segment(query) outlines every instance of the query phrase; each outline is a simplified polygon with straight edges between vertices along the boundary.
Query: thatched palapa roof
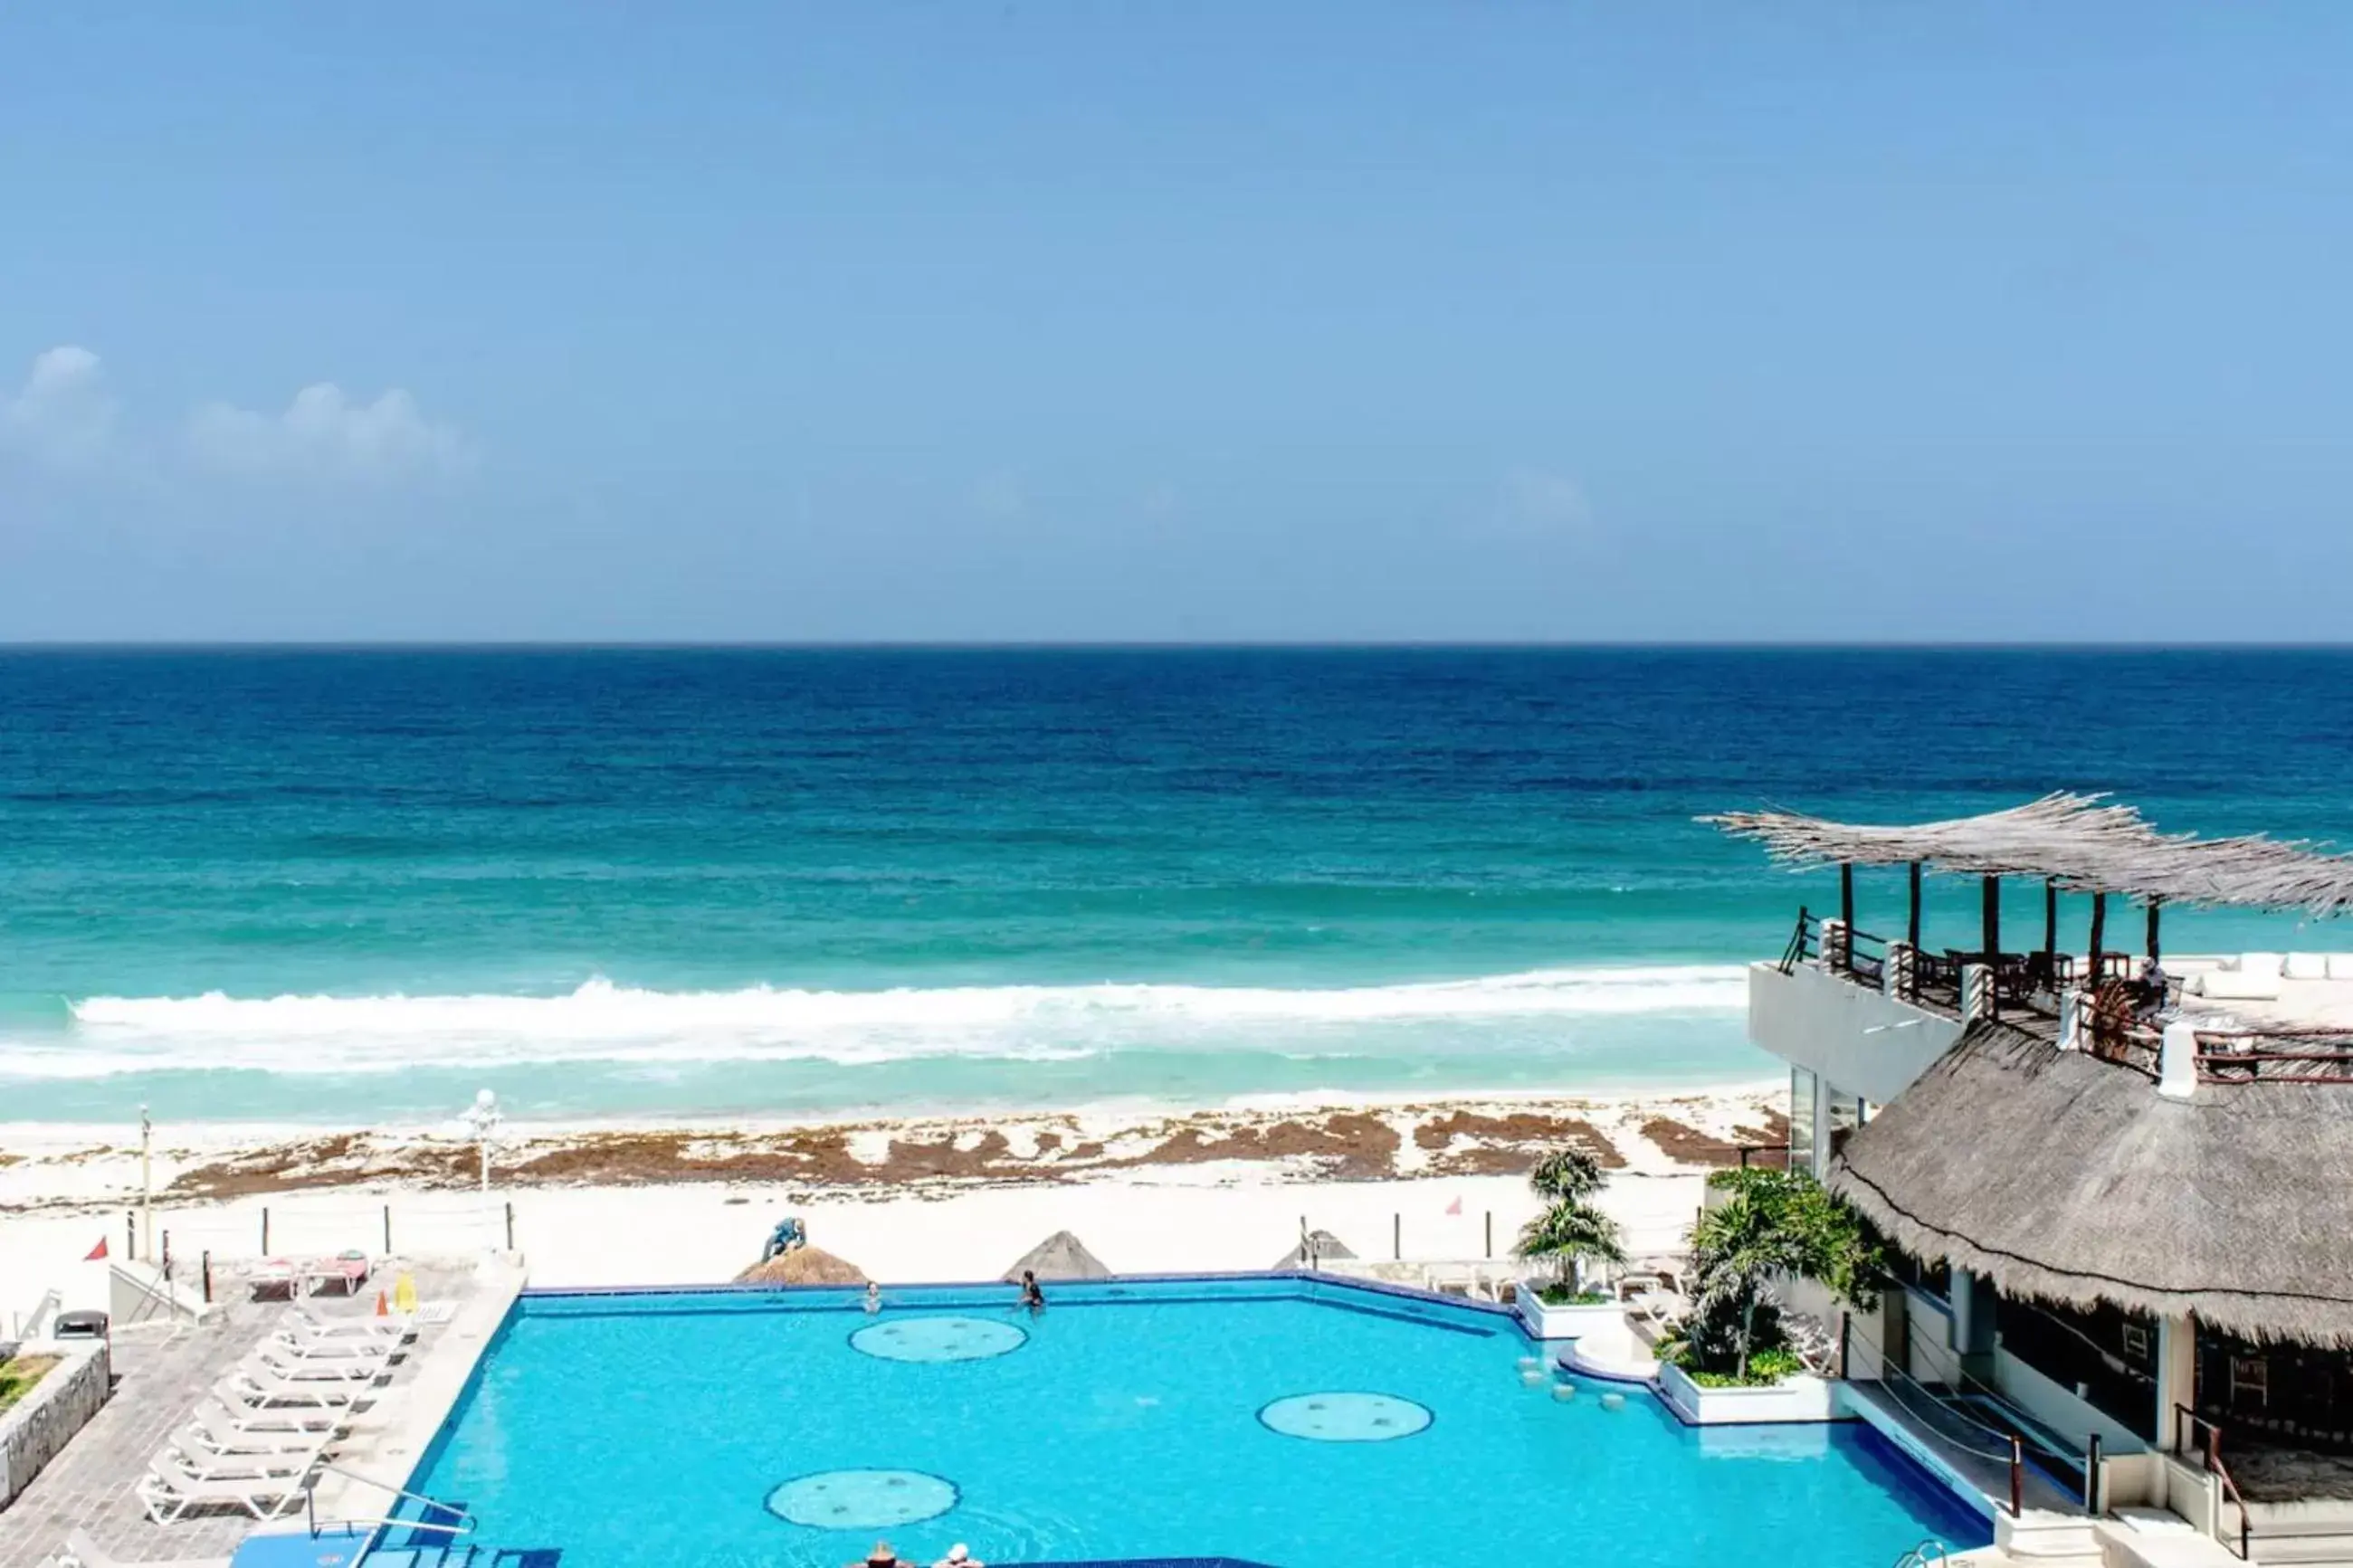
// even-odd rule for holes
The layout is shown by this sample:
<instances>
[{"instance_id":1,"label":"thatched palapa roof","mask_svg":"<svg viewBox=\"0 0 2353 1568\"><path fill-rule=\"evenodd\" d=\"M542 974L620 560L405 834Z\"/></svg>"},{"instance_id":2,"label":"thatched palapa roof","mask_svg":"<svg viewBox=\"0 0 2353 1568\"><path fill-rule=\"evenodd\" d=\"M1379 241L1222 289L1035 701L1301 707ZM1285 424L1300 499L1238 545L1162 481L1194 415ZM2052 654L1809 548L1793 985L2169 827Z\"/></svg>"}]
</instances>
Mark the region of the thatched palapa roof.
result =
<instances>
[{"instance_id":1,"label":"thatched palapa roof","mask_svg":"<svg viewBox=\"0 0 2353 1568\"><path fill-rule=\"evenodd\" d=\"M2086 1308L2097 1300L2159 1316L2195 1312L2204 1322L2247 1338L2353 1345L2353 1083L2203 1084L2187 1100L2165 1098L2147 1078L1992 1021L1977 1020L1946 1056L1848 1139L1827 1180L1905 1251L1983 1274L2005 1292Z\"/></svg>"},{"instance_id":2,"label":"thatched palapa roof","mask_svg":"<svg viewBox=\"0 0 2353 1568\"><path fill-rule=\"evenodd\" d=\"M1310 1233L1271 1266L1275 1271L1296 1270L1305 1266L1311 1246L1317 1261L1354 1259L1358 1256L1329 1230L1319 1228Z\"/></svg>"},{"instance_id":3,"label":"thatched palapa roof","mask_svg":"<svg viewBox=\"0 0 2353 1568\"><path fill-rule=\"evenodd\" d=\"M737 1282L789 1285L864 1285L869 1279L855 1264L818 1247L805 1246L782 1252L764 1262L747 1268L737 1275Z\"/></svg>"},{"instance_id":4,"label":"thatched palapa roof","mask_svg":"<svg viewBox=\"0 0 2353 1568\"><path fill-rule=\"evenodd\" d=\"M1113 1271L1097 1258L1069 1230L1060 1230L1045 1239L1012 1265L1002 1278L1008 1282L1018 1282L1025 1271L1033 1272L1040 1281L1111 1279Z\"/></svg>"},{"instance_id":5,"label":"thatched palapa roof","mask_svg":"<svg viewBox=\"0 0 2353 1568\"><path fill-rule=\"evenodd\" d=\"M2321 917L2353 910L2353 858L2326 853L2311 845L2254 836L2216 838L2158 832L2134 808L2096 795L2059 792L2017 806L1971 816L1902 826L1847 824L1792 812L1728 812L1698 819L1731 835L1762 843L1775 859L1798 868L1839 863L1887 866L1912 862L1953 874L2046 878L2074 890L2185 903L2295 910Z\"/></svg>"}]
</instances>

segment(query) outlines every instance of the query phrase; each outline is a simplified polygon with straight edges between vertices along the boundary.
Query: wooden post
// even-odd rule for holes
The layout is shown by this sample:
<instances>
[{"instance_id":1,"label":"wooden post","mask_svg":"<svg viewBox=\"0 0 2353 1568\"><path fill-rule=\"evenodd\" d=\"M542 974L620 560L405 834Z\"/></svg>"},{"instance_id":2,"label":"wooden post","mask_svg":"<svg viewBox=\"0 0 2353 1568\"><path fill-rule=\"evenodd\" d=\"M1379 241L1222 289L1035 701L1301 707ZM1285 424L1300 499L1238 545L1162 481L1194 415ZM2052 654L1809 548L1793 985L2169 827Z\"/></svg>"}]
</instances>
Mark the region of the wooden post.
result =
<instances>
[{"instance_id":1,"label":"wooden post","mask_svg":"<svg viewBox=\"0 0 2353 1568\"><path fill-rule=\"evenodd\" d=\"M1906 940L1916 953L1920 944L1922 925L1922 863L1916 859L1910 862L1908 869L1909 895L1909 906Z\"/></svg>"},{"instance_id":2,"label":"wooden post","mask_svg":"<svg viewBox=\"0 0 2353 1568\"><path fill-rule=\"evenodd\" d=\"M2021 1437L2012 1436L2010 1472L2010 1511L2014 1519L2022 1515L2023 1472L2022 1444Z\"/></svg>"},{"instance_id":3,"label":"wooden post","mask_svg":"<svg viewBox=\"0 0 2353 1568\"><path fill-rule=\"evenodd\" d=\"M137 1258L137 1233L135 1214L126 1210L125 1219L126 1241L125 1258Z\"/></svg>"},{"instance_id":4,"label":"wooden post","mask_svg":"<svg viewBox=\"0 0 2353 1568\"><path fill-rule=\"evenodd\" d=\"M1493 1231L1493 1210L1487 1210L1484 1215L1484 1237L1485 1257L1492 1259L1494 1256Z\"/></svg>"},{"instance_id":5,"label":"wooden post","mask_svg":"<svg viewBox=\"0 0 2353 1568\"><path fill-rule=\"evenodd\" d=\"M383 1205L382 1217L383 1252L388 1258L393 1251L392 1210L388 1203Z\"/></svg>"},{"instance_id":6,"label":"wooden post","mask_svg":"<svg viewBox=\"0 0 2353 1568\"><path fill-rule=\"evenodd\" d=\"M2084 1500L2086 1512L2097 1519L2102 1513L2101 1498L2103 1477L2101 1436L2095 1430L2088 1436Z\"/></svg>"},{"instance_id":7,"label":"wooden post","mask_svg":"<svg viewBox=\"0 0 2353 1568\"><path fill-rule=\"evenodd\" d=\"M213 1301L213 1288L209 1249L206 1249L201 1255L201 1267L203 1300L207 1305Z\"/></svg>"},{"instance_id":8,"label":"wooden post","mask_svg":"<svg viewBox=\"0 0 2353 1568\"><path fill-rule=\"evenodd\" d=\"M2103 891L2094 893L2090 933L2090 972L2093 987L2096 989L2102 978L2102 951L2104 946L2107 893Z\"/></svg>"},{"instance_id":9,"label":"wooden post","mask_svg":"<svg viewBox=\"0 0 2353 1568\"><path fill-rule=\"evenodd\" d=\"M269 1207L265 1205L260 1210L260 1252L266 1258L270 1250L269 1241L270 1219Z\"/></svg>"},{"instance_id":10,"label":"wooden post","mask_svg":"<svg viewBox=\"0 0 2353 1568\"><path fill-rule=\"evenodd\" d=\"M2000 950L2000 878L1987 875L1982 880L1981 905L1983 959L1989 969L1989 1018L1998 1018L2000 1011L1999 957Z\"/></svg>"},{"instance_id":11,"label":"wooden post","mask_svg":"<svg viewBox=\"0 0 2353 1568\"><path fill-rule=\"evenodd\" d=\"M1850 932L1854 927L1854 914L1853 868L1852 862L1841 862L1840 867L1841 883L1841 921Z\"/></svg>"},{"instance_id":12,"label":"wooden post","mask_svg":"<svg viewBox=\"0 0 2353 1568\"><path fill-rule=\"evenodd\" d=\"M2160 950L2159 931L2162 898L2151 897L2147 905L2147 956L2152 964L2158 963Z\"/></svg>"},{"instance_id":13,"label":"wooden post","mask_svg":"<svg viewBox=\"0 0 2353 1568\"><path fill-rule=\"evenodd\" d=\"M2051 976L2054 993L2057 988L2055 962L2058 938L2058 897L2054 879L2046 878L2044 892L2045 923L2044 952L2046 959L2046 969Z\"/></svg>"},{"instance_id":14,"label":"wooden post","mask_svg":"<svg viewBox=\"0 0 2353 1568\"><path fill-rule=\"evenodd\" d=\"M1401 1213L1393 1212L1393 1260L1401 1260Z\"/></svg>"},{"instance_id":15,"label":"wooden post","mask_svg":"<svg viewBox=\"0 0 2353 1568\"><path fill-rule=\"evenodd\" d=\"M512 1253L514 1249L514 1206L512 1199L505 1202L505 1221L506 1250Z\"/></svg>"}]
</instances>

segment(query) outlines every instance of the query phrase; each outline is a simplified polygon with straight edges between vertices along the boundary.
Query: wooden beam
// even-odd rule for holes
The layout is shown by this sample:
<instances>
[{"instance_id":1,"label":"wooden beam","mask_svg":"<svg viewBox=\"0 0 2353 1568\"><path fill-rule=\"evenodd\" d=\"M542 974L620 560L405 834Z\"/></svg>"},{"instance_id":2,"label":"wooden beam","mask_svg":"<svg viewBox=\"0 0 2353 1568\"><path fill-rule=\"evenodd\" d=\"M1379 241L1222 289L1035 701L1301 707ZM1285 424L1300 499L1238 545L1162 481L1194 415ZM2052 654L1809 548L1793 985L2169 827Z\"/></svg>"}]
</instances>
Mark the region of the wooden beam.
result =
<instances>
[{"instance_id":1,"label":"wooden beam","mask_svg":"<svg viewBox=\"0 0 2353 1568\"><path fill-rule=\"evenodd\" d=\"M1853 867L1852 862L1841 862L1840 867L1841 881L1841 921L1851 933L1854 923L1854 902Z\"/></svg>"},{"instance_id":2,"label":"wooden beam","mask_svg":"<svg viewBox=\"0 0 2353 1568\"><path fill-rule=\"evenodd\" d=\"M1998 1018L2000 1010L1998 959L2000 952L2000 877L1989 875L1983 879L1982 889L1983 961L1989 967L1988 1016Z\"/></svg>"},{"instance_id":3,"label":"wooden beam","mask_svg":"<svg viewBox=\"0 0 2353 1568\"><path fill-rule=\"evenodd\" d=\"M1922 922L1922 864L1917 858L1909 862L1909 907L1906 940L1916 953L1920 943Z\"/></svg>"},{"instance_id":4,"label":"wooden beam","mask_svg":"<svg viewBox=\"0 0 2353 1568\"><path fill-rule=\"evenodd\" d=\"M2102 977L2101 965L2101 954L2104 945L2107 895L2104 892L2096 892L2093 898L2090 933L2090 973L2095 989Z\"/></svg>"},{"instance_id":5,"label":"wooden beam","mask_svg":"<svg viewBox=\"0 0 2353 1568\"><path fill-rule=\"evenodd\" d=\"M2147 956L2153 964L2159 960L2159 937L2160 913L2163 899L2152 897L2148 901L2147 910Z\"/></svg>"},{"instance_id":6,"label":"wooden beam","mask_svg":"<svg viewBox=\"0 0 2353 1568\"><path fill-rule=\"evenodd\" d=\"M2046 878L2044 890L2045 920L2044 950L2047 969L2055 986L2058 921L2058 897L2054 879Z\"/></svg>"}]
</instances>

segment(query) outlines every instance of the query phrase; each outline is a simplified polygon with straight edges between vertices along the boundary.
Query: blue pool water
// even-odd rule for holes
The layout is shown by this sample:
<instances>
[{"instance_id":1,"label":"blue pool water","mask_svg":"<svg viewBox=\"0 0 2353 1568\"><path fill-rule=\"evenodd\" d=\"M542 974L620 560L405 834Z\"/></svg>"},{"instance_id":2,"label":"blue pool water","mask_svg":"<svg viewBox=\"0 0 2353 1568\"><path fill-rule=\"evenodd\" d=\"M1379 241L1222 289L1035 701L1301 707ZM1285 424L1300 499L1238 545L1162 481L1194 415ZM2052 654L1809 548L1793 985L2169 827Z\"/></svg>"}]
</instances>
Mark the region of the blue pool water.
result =
<instances>
[{"instance_id":1,"label":"blue pool water","mask_svg":"<svg viewBox=\"0 0 2353 1568\"><path fill-rule=\"evenodd\" d=\"M877 1326L846 1292L526 1296L413 1486L470 1505L488 1547L561 1550L563 1568L682 1563L838 1568L885 1536L905 1557L929 1563L959 1541L987 1563L1226 1555L1282 1568L1370 1562L1441 1568L1516 1562L1606 1561L1620 1568L1679 1565L1757 1552L1804 1564L1883 1564L1926 1536L1981 1544L1989 1528L1859 1426L1692 1430L1640 1390L1606 1410L1594 1384L1566 1404L1523 1382L1517 1363L1534 1349L1506 1316L1342 1287L1270 1279L1062 1287L1035 1320L1009 1305L1009 1289L893 1291Z\"/></svg>"}]
</instances>

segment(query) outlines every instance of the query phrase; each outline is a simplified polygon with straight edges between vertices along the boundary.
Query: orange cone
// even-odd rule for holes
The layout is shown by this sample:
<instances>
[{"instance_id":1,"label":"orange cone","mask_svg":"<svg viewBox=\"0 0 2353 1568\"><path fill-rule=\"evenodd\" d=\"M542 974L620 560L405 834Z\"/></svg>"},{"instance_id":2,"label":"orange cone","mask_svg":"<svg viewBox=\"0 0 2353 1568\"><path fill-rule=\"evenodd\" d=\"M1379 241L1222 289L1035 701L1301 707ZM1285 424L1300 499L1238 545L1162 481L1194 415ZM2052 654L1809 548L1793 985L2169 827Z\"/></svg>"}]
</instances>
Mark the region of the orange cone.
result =
<instances>
[{"instance_id":1,"label":"orange cone","mask_svg":"<svg viewBox=\"0 0 2353 1568\"><path fill-rule=\"evenodd\" d=\"M375 1306L375 1317L385 1317L389 1315L389 1305L385 1291L380 1287Z\"/></svg>"}]
</instances>

